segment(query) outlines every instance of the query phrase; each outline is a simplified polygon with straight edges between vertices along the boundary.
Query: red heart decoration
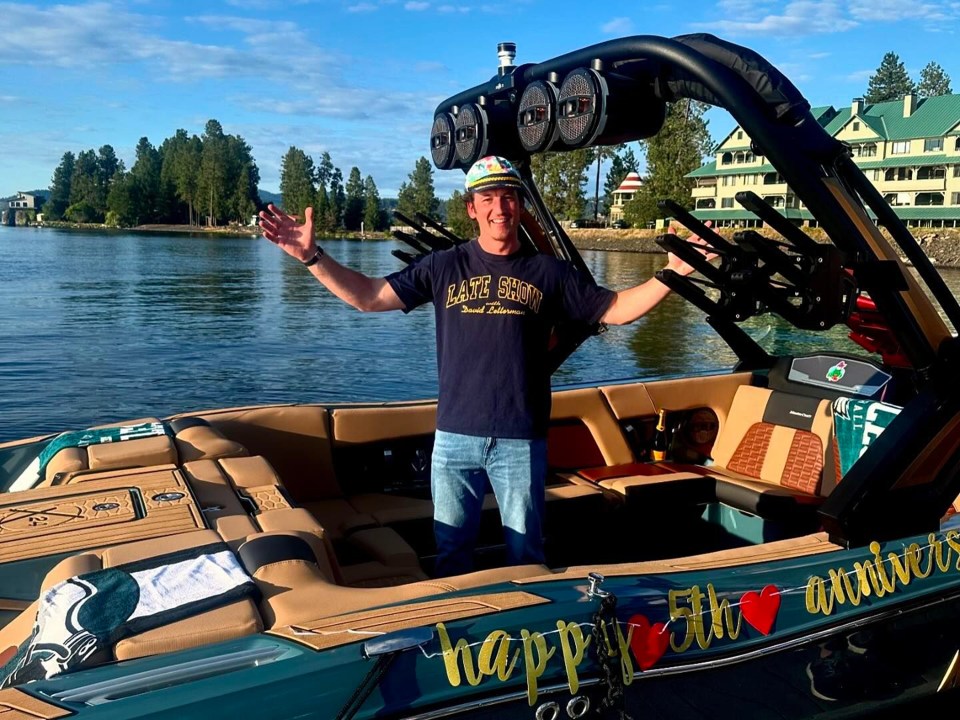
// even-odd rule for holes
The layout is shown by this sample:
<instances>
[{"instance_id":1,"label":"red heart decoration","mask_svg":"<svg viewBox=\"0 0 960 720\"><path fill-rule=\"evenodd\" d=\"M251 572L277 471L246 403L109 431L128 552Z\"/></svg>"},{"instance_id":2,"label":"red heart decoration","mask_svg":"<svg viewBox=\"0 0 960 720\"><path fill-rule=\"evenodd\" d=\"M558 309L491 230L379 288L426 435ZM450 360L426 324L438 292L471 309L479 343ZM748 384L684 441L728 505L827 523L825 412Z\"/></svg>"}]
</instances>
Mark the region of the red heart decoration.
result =
<instances>
[{"instance_id":1,"label":"red heart decoration","mask_svg":"<svg viewBox=\"0 0 960 720\"><path fill-rule=\"evenodd\" d=\"M18 649L15 645L0 652L0 667L4 666L8 662L16 655Z\"/></svg>"},{"instance_id":2,"label":"red heart decoration","mask_svg":"<svg viewBox=\"0 0 960 720\"><path fill-rule=\"evenodd\" d=\"M638 614L631 617L628 622L633 632L630 642L630 646L634 656L641 670L646 670L656 664L666 651L669 644L670 636L664 623L657 623L651 624L646 616Z\"/></svg>"},{"instance_id":3,"label":"red heart decoration","mask_svg":"<svg viewBox=\"0 0 960 720\"><path fill-rule=\"evenodd\" d=\"M774 585L767 585L758 593L751 591L745 592L740 601L740 607L743 619L754 628L764 635L768 635L772 630L780 605L779 589Z\"/></svg>"}]
</instances>

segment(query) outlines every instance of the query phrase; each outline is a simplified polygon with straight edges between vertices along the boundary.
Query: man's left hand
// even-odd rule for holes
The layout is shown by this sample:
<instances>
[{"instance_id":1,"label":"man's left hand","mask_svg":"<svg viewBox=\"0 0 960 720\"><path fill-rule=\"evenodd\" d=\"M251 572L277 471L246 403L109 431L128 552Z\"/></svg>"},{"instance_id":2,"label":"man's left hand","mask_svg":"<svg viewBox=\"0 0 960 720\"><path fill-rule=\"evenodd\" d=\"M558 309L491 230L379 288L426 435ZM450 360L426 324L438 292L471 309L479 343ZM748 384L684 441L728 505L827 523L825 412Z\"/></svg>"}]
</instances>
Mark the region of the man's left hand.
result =
<instances>
[{"instance_id":1,"label":"man's left hand","mask_svg":"<svg viewBox=\"0 0 960 720\"><path fill-rule=\"evenodd\" d=\"M695 268L672 253L668 253L668 262L664 269L670 269L682 276L686 276L695 272ZM698 251L705 257L707 261L711 261L717 257L716 253L710 251L709 247L706 241L697 235L693 235L684 241L697 247ZM671 226L668 231L671 234L676 235L675 227ZM706 225L710 228L711 222L707 221Z\"/></svg>"}]
</instances>

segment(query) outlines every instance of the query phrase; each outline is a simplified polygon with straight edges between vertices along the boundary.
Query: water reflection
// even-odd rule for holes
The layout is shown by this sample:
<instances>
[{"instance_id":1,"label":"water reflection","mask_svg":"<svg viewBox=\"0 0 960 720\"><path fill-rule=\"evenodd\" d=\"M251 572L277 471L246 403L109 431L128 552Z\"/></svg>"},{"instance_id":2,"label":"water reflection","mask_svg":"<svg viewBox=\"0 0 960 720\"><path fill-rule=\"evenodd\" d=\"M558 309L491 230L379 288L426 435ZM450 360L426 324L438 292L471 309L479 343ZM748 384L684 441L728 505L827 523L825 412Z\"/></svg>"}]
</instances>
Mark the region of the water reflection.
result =
<instances>
[{"instance_id":1,"label":"water reflection","mask_svg":"<svg viewBox=\"0 0 960 720\"><path fill-rule=\"evenodd\" d=\"M329 294L296 262L262 239L83 233L0 227L0 374L0 440L91 424L216 407L280 402L397 400L435 397L437 385L433 309L425 306L410 313L358 313ZM717 370L733 367L736 359L695 308L672 296L642 321L589 338L554 376L554 385ZM839 327L827 333L803 333L768 315L743 324L768 352L793 354L833 347L863 355ZM664 255L586 252L583 259L604 285L619 290L646 280L664 264ZM399 242L329 240L323 246L340 262L373 276L382 276L403 266L390 252ZM945 274L952 287L960 287L960 273Z\"/></svg>"}]
</instances>

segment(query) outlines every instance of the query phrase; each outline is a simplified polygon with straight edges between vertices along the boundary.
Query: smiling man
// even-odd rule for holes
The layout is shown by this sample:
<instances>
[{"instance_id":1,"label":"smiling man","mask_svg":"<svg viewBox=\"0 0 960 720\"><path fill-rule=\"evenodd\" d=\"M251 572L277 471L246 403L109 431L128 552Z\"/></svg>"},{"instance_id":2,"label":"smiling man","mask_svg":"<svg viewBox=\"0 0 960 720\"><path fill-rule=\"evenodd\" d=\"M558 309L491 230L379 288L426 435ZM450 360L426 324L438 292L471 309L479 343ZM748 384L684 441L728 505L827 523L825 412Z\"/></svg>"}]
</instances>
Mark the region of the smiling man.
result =
<instances>
[{"instance_id":1,"label":"smiling man","mask_svg":"<svg viewBox=\"0 0 960 720\"><path fill-rule=\"evenodd\" d=\"M476 162L465 177L465 208L480 230L477 240L429 255L386 278L372 278L339 265L314 243L311 208L307 208L304 225L271 205L261 216L263 235L308 267L311 273L335 295L362 311L411 310L430 301L435 306L439 380L437 427L431 471L437 553L435 576L470 572L487 479L496 496L504 528L508 564L543 563L542 523L547 465L546 438L550 412L550 376L547 350L552 327L563 319L624 325L639 318L661 301L670 290L655 278L619 293L603 288L568 262L523 248L518 235L523 186L518 172L507 159L491 155ZM670 254L667 267L685 275L693 271L690 266Z\"/></svg>"}]
</instances>

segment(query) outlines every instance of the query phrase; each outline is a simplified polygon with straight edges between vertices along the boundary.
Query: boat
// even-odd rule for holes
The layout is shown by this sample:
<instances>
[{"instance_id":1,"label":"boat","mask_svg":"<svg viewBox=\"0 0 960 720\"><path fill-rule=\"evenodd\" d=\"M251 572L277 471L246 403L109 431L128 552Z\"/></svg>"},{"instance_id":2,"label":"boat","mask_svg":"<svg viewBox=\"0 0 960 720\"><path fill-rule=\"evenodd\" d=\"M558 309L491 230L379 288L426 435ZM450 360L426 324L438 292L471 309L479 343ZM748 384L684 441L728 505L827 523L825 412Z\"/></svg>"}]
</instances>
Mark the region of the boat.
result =
<instances>
[{"instance_id":1,"label":"boat","mask_svg":"<svg viewBox=\"0 0 960 720\"><path fill-rule=\"evenodd\" d=\"M748 227L724 237L673 203L664 212L708 242L721 258L711 265L674 234L661 237L662 246L697 266L695 277L662 271L659 278L701 311L739 359L730 372L614 382L554 390L549 441L545 565L504 567L495 501L488 496L477 551L478 571L457 577L431 578L432 532L428 469L436 407L432 400L370 404L293 404L214 409L8 442L0 447L0 710L4 718L262 717L267 718L536 718L846 718L912 707L931 698L955 699L960 667L960 394L957 338L960 307L918 244L858 169L846 145L825 133L792 83L758 54L709 35L635 36L588 46L540 63L515 66L509 43L493 78L439 103L429 138L434 164L450 171L491 153L513 159L525 178L523 243L587 267L537 191L528 160L535 153L639 140L660 130L667 103L690 100L724 106L808 209L830 242L816 243L753 192L737 199L779 236L771 240ZM776 356L761 348L741 323L770 312L809 332L845 326L863 352ZM416 217L398 256L408 261L460 240L428 218ZM602 327L557 326L550 355L556 367ZM652 459L653 445L671 454Z\"/></svg>"}]
</instances>

